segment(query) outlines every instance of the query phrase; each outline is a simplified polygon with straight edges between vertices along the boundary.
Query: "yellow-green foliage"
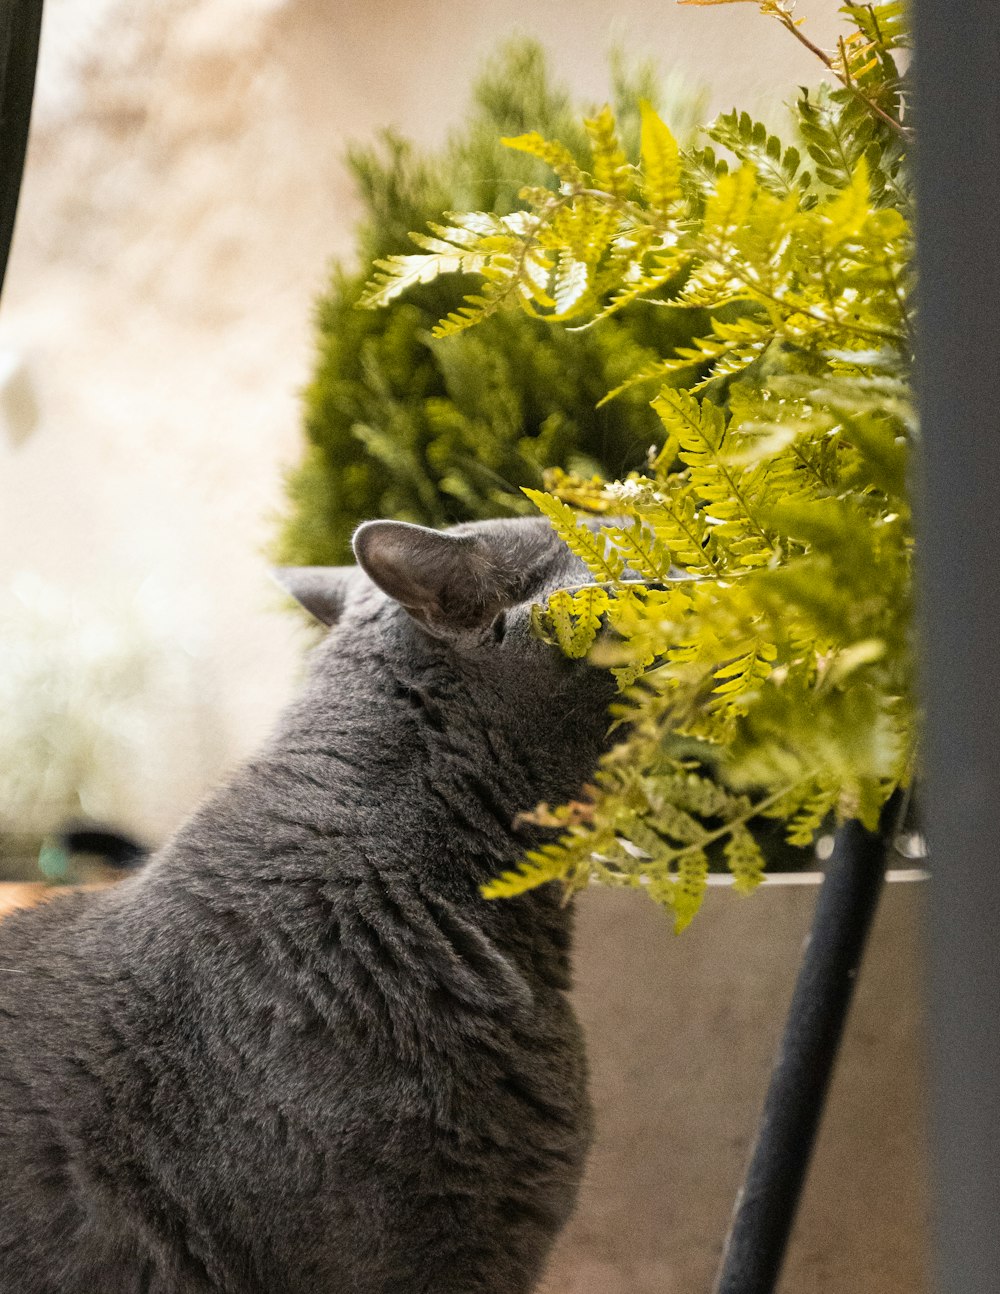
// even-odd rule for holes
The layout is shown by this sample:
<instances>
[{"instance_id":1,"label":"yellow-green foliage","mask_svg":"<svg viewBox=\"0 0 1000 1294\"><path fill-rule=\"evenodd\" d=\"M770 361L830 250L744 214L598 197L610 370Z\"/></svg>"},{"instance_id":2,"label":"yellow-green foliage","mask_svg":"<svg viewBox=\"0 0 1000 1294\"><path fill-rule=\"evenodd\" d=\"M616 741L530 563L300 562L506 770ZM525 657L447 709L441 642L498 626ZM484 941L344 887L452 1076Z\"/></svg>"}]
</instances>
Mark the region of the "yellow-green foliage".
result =
<instances>
[{"instance_id":1,"label":"yellow-green foliage","mask_svg":"<svg viewBox=\"0 0 1000 1294\"><path fill-rule=\"evenodd\" d=\"M839 84L801 93L793 113L798 139L787 145L744 113L725 114L706 133L728 153L680 149L652 107L643 104L640 160L629 165L607 108L585 124L592 156L586 168L558 143L530 133L505 141L551 166L554 184L526 194L530 208L511 216L459 213L417 240L421 255L383 260L367 300L384 304L411 283L459 268L479 275L482 285L437 327L443 338L510 306L551 321L589 327L637 301L709 309L711 331L629 378L616 392L645 382L664 434L645 471L609 484L558 475L531 497L594 575L595 587L558 594L536 613L536 628L569 653L618 670L622 740L607 756L582 801L534 815L562 834L486 890L500 897L558 877L571 889L593 879L645 888L686 926L702 900L710 847L719 842L740 889L750 890L761 877L761 852L746 823L759 814L782 819L790 843L807 844L831 813L876 827L886 799L911 776L915 743L911 630L911 529L906 477L907 451L915 432L909 389L912 233L905 170L905 94L893 53L907 43L903 7L844 5L849 30L834 53L817 52ZM766 0L759 7L809 43L782 5ZM598 533L579 523L580 507L606 518Z\"/></svg>"}]
</instances>

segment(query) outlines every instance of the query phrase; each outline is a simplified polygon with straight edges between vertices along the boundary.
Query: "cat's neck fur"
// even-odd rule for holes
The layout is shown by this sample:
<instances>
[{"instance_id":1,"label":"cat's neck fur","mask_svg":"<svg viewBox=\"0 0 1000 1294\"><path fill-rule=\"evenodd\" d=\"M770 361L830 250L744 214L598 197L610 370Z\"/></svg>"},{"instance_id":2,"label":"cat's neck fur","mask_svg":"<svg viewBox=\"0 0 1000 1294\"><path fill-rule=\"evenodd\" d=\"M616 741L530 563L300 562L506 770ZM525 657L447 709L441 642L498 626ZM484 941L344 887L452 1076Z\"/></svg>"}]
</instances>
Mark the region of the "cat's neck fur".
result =
<instances>
[{"instance_id":1,"label":"cat's neck fur","mask_svg":"<svg viewBox=\"0 0 1000 1294\"><path fill-rule=\"evenodd\" d=\"M340 626L318 651L337 655L339 687L331 692L328 679L307 685L263 750L189 821L150 869L149 881L175 886L178 869L184 873L184 888L215 912L281 925L290 914L297 914L294 925L322 947L337 914L367 903L372 892L396 902L401 921L472 924L518 961L517 949L531 947L530 963L552 984L565 985L569 917L551 888L511 902L486 902L478 895L479 884L516 864L532 837L510 831L516 813L534 806L541 790L554 797L566 791L548 783L559 770L550 760L545 776L534 766L531 744L519 741L516 727L505 727L442 662L433 643L420 650L420 630L376 610L366 613L385 635L411 635L405 674L396 665L400 652L372 653L372 634L359 635L356 621ZM306 921L307 908L323 919Z\"/></svg>"}]
</instances>

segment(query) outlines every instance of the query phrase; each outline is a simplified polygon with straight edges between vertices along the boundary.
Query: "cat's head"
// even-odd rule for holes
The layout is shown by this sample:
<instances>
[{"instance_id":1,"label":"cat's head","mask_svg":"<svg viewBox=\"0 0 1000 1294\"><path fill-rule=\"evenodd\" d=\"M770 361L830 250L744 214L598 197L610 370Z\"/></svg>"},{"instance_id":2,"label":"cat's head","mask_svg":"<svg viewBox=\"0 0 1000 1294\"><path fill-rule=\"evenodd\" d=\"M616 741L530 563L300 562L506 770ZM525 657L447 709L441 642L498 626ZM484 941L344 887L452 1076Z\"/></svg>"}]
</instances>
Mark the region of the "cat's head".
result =
<instances>
[{"instance_id":1,"label":"cat's head","mask_svg":"<svg viewBox=\"0 0 1000 1294\"><path fill-rule=\"evenodd\" d=\"M467 523L442 532L394 520L363 523L353 538L357 567L284 568L276 574L285 588L317 619L338 629L331 637L328 661L334 666L338 640L356 649L371 634L373 653L407 676L417 674L453 682L501 732L561 762L560 749L586 773L604 742L608 724L607 707L614 691L611 675L582 661L570 661L555 647L540 640L532 628L532 608L556 590L588 583L593 578L542 517ZM318 668L323 670L324 653L319 653Z\"/></svg>"}]
</instances>

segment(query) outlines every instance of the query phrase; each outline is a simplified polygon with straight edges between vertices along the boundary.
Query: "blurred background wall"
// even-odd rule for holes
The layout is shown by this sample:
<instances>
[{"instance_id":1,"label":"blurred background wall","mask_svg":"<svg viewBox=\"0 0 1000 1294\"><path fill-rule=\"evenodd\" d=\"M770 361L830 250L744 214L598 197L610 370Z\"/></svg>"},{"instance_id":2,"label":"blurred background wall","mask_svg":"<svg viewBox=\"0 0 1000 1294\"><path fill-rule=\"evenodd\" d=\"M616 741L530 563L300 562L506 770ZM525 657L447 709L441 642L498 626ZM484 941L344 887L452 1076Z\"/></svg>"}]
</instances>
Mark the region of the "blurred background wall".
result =
<instances>
[{"instance_id":1,"label":"blurred background wall","mask_svg":"<svg viewBox=\"0 0 1000 1294\"><path fill-rule=\"evenodd\" d=\"M117 655L136 702L101 750L103 775L92 804L152 841L162 839L217 776L258 742L295 684L304 637L268 582L266 552L282 502L282 472L300 453L298 395L312 364L311 307L331 257L349 255L356 204L341 161L346 144L390 124L421 142L437 142L462 109L476 65L515 30L539 36L570 86L599 102L607 95L606 51L613 42L709 85L712 111L767 102L774 89L817 79L814 60L751 5L698 9L649 0L370 1L362 6L300 0L48 0L31 145L0 322L0 586L12 617L32 607L32 646L0 718L0 750L16 763L16 705L42 692L30 665L47 652L56 676L87 652ZM600 1135L583 1203L550 1275L549 1294L707 1291L811 910L811 892L766 893L748 903L720 893L680 941L642 897L592 893L581 906L580 1003L591 1038ZM918 895L888 894L785 1289L791 1294L917 1291L923 1286L915 941ZM832 1L799 4L813 39L829 43L837 25Z\"/></svg>"}]
</instances>

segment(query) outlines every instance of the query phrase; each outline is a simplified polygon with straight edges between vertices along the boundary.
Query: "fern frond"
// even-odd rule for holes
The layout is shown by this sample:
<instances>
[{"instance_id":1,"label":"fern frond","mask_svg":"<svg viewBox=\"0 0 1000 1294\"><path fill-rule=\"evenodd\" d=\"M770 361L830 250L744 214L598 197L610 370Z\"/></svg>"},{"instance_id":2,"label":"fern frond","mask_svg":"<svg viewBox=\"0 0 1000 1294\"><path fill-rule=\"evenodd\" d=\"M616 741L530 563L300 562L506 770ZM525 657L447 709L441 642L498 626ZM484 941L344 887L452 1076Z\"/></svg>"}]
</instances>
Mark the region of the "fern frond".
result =
<instances>
[{"instance_id":1,"label":"fern frond","mask_svg":"<svg viewBox=\"0 0 1000 1294\"><path fill-rule=\"evenodd\" d=\"M685 149L682 153L683 168L682 175L682 184L693 197L703 198L715 192L718 180L729 172L729 165L725 158L718 158L711 146L706 145L700 148Z\"/></svg>"},{"instance_id":2,"label":"fern frond","mask_svg":"<svg viewBox=\"0 0 1000 1294\"><path fill-rule=\"evenodd\" d=\"M669 552L674 563L692 574L717 576L727 567L726 559L719 549L717 538L703 511L699 508L694 490L688 484L678 484L664 492L658 506L647 513L647 519L658 540Z\"/></svg>"},{"instance_id":3,"label":"fern frond","mask_svg":"<svg viewBox=\"0 0 1000 1294\"><path fill-rule=\"evenodd\" d=\"M515 870L505 871L498 877L480 886L480 892L485 899L509 898L517 896L546 883L563 878L566 871L566 862L558 846L549 845L530 852Z\"/></svg>"},{"instance_id":4,"label":"fern frond","mask_svg":"<svg viewBox=\"0 0 1000 1294\"><path fill-rule=\"evenodd\" d=\"M749 813L751 804L745 797L735 795L717 782L690 768L674 765L658 780L661 794L668 796L691 812L706 818L730 818Z\"/></svg>"},{"instance_id":5,"label":"fern frond","mask_svg":"<svg viewBox=\"0 0 1000 1294\"><path fill-rule=\"evenodd\" d=\"M640 103L641 119L640 158L644 199L651 211L660 216L667 216L681 196L681 171L679 147L672 133L647 100L643 99Z\"/></svg>"},{"instance_id":6,"label":"fern frond","mask_svg":"<svg viewBox=\"0 0 1000 1294\"><path fill-rule=\"evenodd\" d=\"M626 564L643 578L655 581L670 579L671 560L669 551L648 525L638 518L634 518L627 526L609 528L604 532L618 551Z\"/></svg>"},{"instance_id":7,"label":"fern frond","mask_svg":"<svg viewBox=\"0 0 1000 1294\"><path fill-rule=\"evenodd\" d=\"M841 796L840 786L820 786L811 792L788 822L786 830L786 837L789 843L796 846L805 847L811 845L817 833L836 806Z\"/></svg>"},{"instance_id":8,"label":"fern frond","mask_svg":"<svg viewBox=\"0 0 1000 1294\"><path fill-rule=\"evenodd\" d=\"M782 197L808 188L811 176L801 170L801 155L794 146L784 146L776 135L770 134L763 123L753 120L747 112L738 113L734 108L730 113L720 115L706 130L711 138L728 149L740 161L754 166L758 181L762 187Z\"/></svg>"},{"instance_id":9,"label":"fern frond","mask_svg":"<svg viewBox=\"0 0 1000 1294\"><path fill-rule=\"evenodd\" d=\"M603 534L588 527L585 521L580 521L572 509L560 500L542 491L526 488L522 492L550 521L556 533L573 553L583 561L598 582L615 581L621 578L625 563L614 550L609 548Z\"/></svg>"},{"instance_id":10,"label":"fern frond","mask_svg":"<svg viewBox=\"0 0 1000 1294\"><path fill-rule=\"evenodd\" d=\"M575 620L574 631L566 653L571 657L580 658L587 654L594 642L602 624L602 619L608 608L610 599L607 589L597 586L588 586L579 590L573 595L571 611Z\"/></svg>"},{"instance_id":11,"label":"fern frond","mask_svg":"<svg viewBox=\"0 0 1000 1294\"><path fill-rule=\"evenodd\" d=\"M728 704L766 681L771 672L778 649L772 644L756 641L750 649L734 660L716 670L713 677L720 681L713 691L713 695L723 698Z\"/></svg>"},{"instance_id":12,"label":"fern frond","mask_svg":"<svg viewBox=\"0 0 1000 1294\"><path fill-rule=\"evenodd\" d=\"M557 467L546 469L543 475L544 490L560 499L571 506L582 511L597 514L607 513L612 507L614 502L607 492L606 483L598 476L585 478Z\"/></svg>"},{"instance_id":13,"label":"fern frond","mask_svg":"<svg viewBox=\"0 0 1000 1294\"><path fill-rule=\"evenodd\" d=\"M849 181L841 191L818 209L818 215L823 227L824 241L828 249L856 235L862 228L870 213L870 190L867 160L862 156L858 160L852 171Z\"/></svg>"},{"instance_id":14,"label":"fern frond","mask_svg":"<svg viewBox=\"0 0 1000 1294\"><path fill-rule=\"evenodd\" d=\"M595 652L595 663L612 664L621 690L629 689L645 671L668 652L691 608L690 599L678 586L668 589L647 589L640 585L625 583L617 586L608 608L608 620L621 642L618 650L608 643L599 657ZM613 664L624 659L628 664Z\"/></svg>"},{"instance_id":15,"label":"fern frond","mask_svg":"<svg viewBox=\"0 0 1000 1294\"><path fill-rule=\"evenodd\" d=\"M488 283L480 293L466 295L461 306L451 312L432 329L431 336L437 339L451 337L480 323L499 311L507 303L517 290L517 283L512 281L495 283Z\"/></svg>"},{"instance_id":16,"label":"fern frond","mask_svg":"<svg viewBox=\"0 0 1000 1294\"><path fill-rule=\"evenodd\" d=\"M602 617L609 607L610 598L606 588L596 585L585 587L573 593L566 590L558 590L549 597L546 609L541 613L538 623L543 635L560 647L567 656L576 659L584 657L592 646L601 626Z\"/></svg>"},{"instance_id":17,"label":"fern frond","mask_svg":"<svg viewBox=\"0 0 1000 1294\"><path fill-rule=\"evenodd\" d=\"M747 220L757 188L756 170L752 164L745 163L734 173L727 173L718 178L714 191L707 200L700 233L700 242L708 255L724 263L734 239Z\"/></svg>"},{"instance_id":18,"label":"fern frond","mask_svg":"<svg viewBox=\"0 0 1000 1294\"><path fill-rule=\"evenodd\" d=\"M822 86L816 90L803 89L797 104L797 125L808 153L815 165L817 178L831 189L842 189L850 184L860 158L864 156L872 135L872 127L867 116L853 121L850 111L853 97L849 91Z\"/></svg>"},{"instance_id":19,"label":"fern frond","mask_svg":"<svg viewBox=\"0 0 1000 1294\"><path fill-rule=\"evenodd\" d=\"M677 873L673 897L674 925L675 933L680 934L688 927L700 908L706 892L709 867L707 856L703 849L691 849L679 856L677 867Z\"/></svg>"},{"instance_id":20,"label":"fern frond","mask_svg":"<svg viewBox=\"0 0 1000 1294\"><path fill-rule=\"evenodd\" d=\"M740 894L749 894L763 881L765 864L763 853L753 834L744 826L736 826L723 846L726 863L734 877L734 887Z\"/></svg>"},{"instance_id":21,"label":"fern frond","mask_svg":"<svg viewBox=\"0 0 1000 1294\"><path fill-rule=\"evenodd\" d=\"M750 316L731 322L712 319L713 336L695 338L691 345L678 347L673 357L660 362L654 373L652 367L634 380L648 380L652 376L681 372L692 367L710 365L707 375L687 386L690 392L701 391L714 380L741 372L760 359L777 334L777 327L770 319ZM609 399L628 387L624 384L604 399Z\"/></svg>"},{"instance_id":22,"label":"fern frond","mask_svg":"<svg viewBox=\"0 0 1000 1294\"><path fill-rule=\"evenodd\" d=\"M587 326L602 322L632 303L648 297L651 292L660 290L672 280L676 280L683 272L692 259L691 250L675 246L667 249L653 250L644 258L633 262L633 270L613 293L605 306L594 317Z\"/></svg>"},{"instance_id":23,"label":"fern frond","mask_svg":"<svg viewBox=\"0 0 1000 1294\"><path fill-rule=\"evenodd\" d=\"M686 462L693 458L698 462L708 453L716 453L721 450L725 438L726 420L723 410L708 400L699 401L686 391L665 388L652 403L668 435L675 439Z\"/></svg>"},{"instance_id":24,"label":"fern frond","mask_svg":"<svg viewBox=\"0 0 1000 1294\"><path fill-rule=\"evenodd\" d=\"M662 384L663 379L680 368L675 357L653 361L639 369L605 394L597 404L596 408L602 408L621 395L637 386L655 381Z\"/></svg>"},{"instance_id":25,"label":"fern frond","mask_svg":"<svg viewBox=\"0 0 1000 1294\"><path fill-rule=\"evenodd\" d=\"M533 131L516 136L502 138L501 143L509 149L525 153L542 161L550 167L563 184L572 187L586 187L588 178L567 147L558 141L545 139L540 133Z\"/></svg>"},{"instance_id":26,"label":"fern frond","mask_svg":"<svg viewBox=\"0 0 1000 1294\"><path fill-rule=\"evenodd\" d=\"M368 308L379 308L387 305L400 295L418 285L429 283L444 274L461 272L480 273L486 261L485 255L468 253L452 248L446 252L404 255L396 255L376 261L374 267L376 272L359 301L359 305Z\"/></svg>"},{"instance_id":27,"label":"fern frond","mask_svg":"<svg viewBox=\"0 0 1000 1294\"><path fill-rule=\"evenodd\" d=\"M677 297L678 304L712 310L727 306L734 302L753 300L745 281L735 273L735 263L729 259L720 259L710 256L696 264Z\"/></svg>"},{"instance_id":28,"label":"fern frond","mask_svg":"<svg viewBox=\"0 0 1000 1294\"><path fill-rule=\"evenodd\" d=\"M376 272L359 299L359 305L368 308L384 307L404 292L420 284L426 284L443 275L456 273L471 274L498 273L513 265L521 237L503 220L489 213L471 212L467 213L447 213L451 224L430 223L431 234L415 233L409 235L415 244L424 249L422 254L396 255L377 260L374 267Z\"/></svg>"},{"instance_id":29,"label":"fern frond","mask_svg":"<svg viewBox=\"0 0 1000 1294\"><path fill-rule=\"evenodd\" d=\"M556 316L566 318L589 290L589 268L586 262L577 259L570 251L559 251L552 277L552 302Z\"/></svg>"},{"instance_id":30,"label":"fern frond","mask_svg":"<svg viewBox=\"0 0 1000 1294\"><path fill-rule=\"evenodd\" d=\"M618 138L614 116L609 106L605 105L596 116L585 120L584 125L591 143L592 155L593 178L596 188L616 198L627 199L632 189L632 180L627 159Z\"/></svg>"},{"instance_id":31,"label":"fern frond","mask_svg":"<svg viewBox=\"0 0 1000 1294\"><path fill-rule=\"evenodd\" d=\"M911 47L908 7L903 0L883 0L883 3L867 4L846 3L841 6L841 11L850 17L860 32L875 46L884 51L900 48L907 49Z\"/></svg>"}]
</instances>

